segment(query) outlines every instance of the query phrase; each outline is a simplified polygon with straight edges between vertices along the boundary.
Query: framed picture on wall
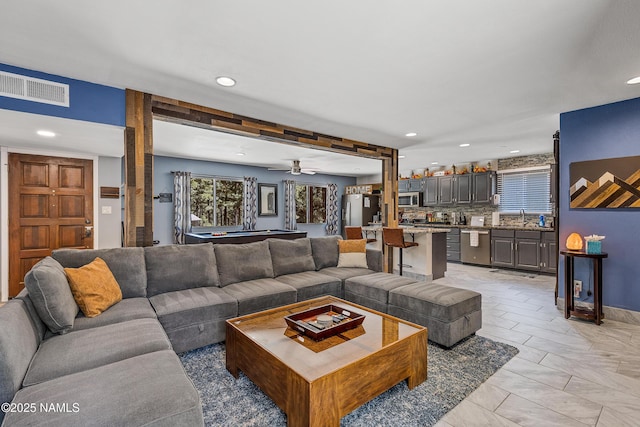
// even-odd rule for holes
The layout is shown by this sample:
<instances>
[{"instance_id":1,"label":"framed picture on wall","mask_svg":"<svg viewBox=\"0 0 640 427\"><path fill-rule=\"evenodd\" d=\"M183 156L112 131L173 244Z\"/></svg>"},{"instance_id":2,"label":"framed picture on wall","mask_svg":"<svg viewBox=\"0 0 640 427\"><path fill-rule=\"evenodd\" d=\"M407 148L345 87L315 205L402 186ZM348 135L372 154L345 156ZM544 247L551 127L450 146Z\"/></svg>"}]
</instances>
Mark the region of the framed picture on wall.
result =
<instances>
[{"instance_id":1,"label":"framed picture on wall","mask_svg":"<svg viewBox=\"0 0 640 427\"><path fill-rule=\"evenodd\" d=\"M258 216L277 216L277 184L258 184Z\"/></svg>"},{"instance_id":2,"label":"framed picture on wall","mask_svg":"<svg viewBox=\"0 0 640 427\"><path fill-rule=\"evenodd\" d=\"M632 156L628 157L603 159L570 163L570 208L609 208L640 208L640 190L637 185L640 180L640 156Z\"/></svg>"}]
</instances>

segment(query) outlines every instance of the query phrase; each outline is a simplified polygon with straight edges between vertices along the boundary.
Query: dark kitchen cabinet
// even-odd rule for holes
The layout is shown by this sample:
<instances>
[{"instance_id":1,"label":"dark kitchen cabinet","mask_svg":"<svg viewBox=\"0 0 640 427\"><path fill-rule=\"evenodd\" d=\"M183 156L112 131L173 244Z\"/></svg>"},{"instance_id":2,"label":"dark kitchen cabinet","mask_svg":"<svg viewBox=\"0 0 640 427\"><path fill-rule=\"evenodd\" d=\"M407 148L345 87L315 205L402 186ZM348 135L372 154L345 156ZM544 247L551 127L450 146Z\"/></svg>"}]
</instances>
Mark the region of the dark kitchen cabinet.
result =
<instances>
[{"instance_id":1,"label":"dark kitchen cabinet","mask_svg":"<svg viewBox=\"0 0 640 427\"><path fill-rule=\"evenodd\" d=\"M548 232L542 232L542 236L540 244L540 256L541 260L540 265L540 271L548 273L557 273L557 247L556 232Z\"/></svg>"},{"instance_id":2,"label":"dark kitchen cabinet","mask_svg":"<svg viewBox=\"0 0 640 427\"><path fill-rule=\"evenodd\" d=\"M447 175L438 177L439 197L438 205L449 205L454 203L454 185L455 181L454 179L454 175Z\"/></svg>"},{"instance_id":3,"label":"dark kitchen cabinet","mask_svg":"<svg viewBox=\"0 0 640 427\"><path fill-rule=\"evenodd\" d=\"M430 177L425 179L424 187L423 206L434 206L438 204L439 197L438 196L438 177Z\"/></svg>"},{"instance_id":4,"label":"dark kitchen cabinet","mask_svg":"<svg viewBox=\"0 0 640 427\"><path fill-rule=\"evenodd\" d=\"M515 235L514 230L491 230L491 266L513 268L515 265L514 237Z\"/></svg>"},{"instance_id":5,"label":"dark kitchen cabinet","mask_svg":"<svg viewBox=\"0 0 640 427\"><path fill-rule=\"evenodd\" d=\"M402 193L405 192L419 192L423 191L423 187L424 179L404 179L398 181L398 192Z\"/></svg>"},{"instance_id":6,"label":"dark kitchen cabinet","mask_svg":"<svg viewBox=\"0 0 640 427\"><path fill-rule=\"evenodd\" d=\"M557 270L557 243L554 231L493 229L491 235L491 258L492 266L497 267L513 268L521 270L538 271L548 273L555 273Z\"/></svg>"},{"instance_id":7,"label":"dark kitchen cabinet","mask_svg":"<svg viewBox=\"0 0 640 427\"><path fill-rule=\"evenodd\" d=\"M541 235L540 231L525 231L517 230L515 233L515 266L517 269L530 270L540 270L540 241Z\"/></svg>"},{"instance_id":8,"label":"dark kitchen cabinet","mask_svg":"<svg viewBox=\"0 0 640 427\"><path fill-rule=\"evenodd\" d=\"M460 262L461 258L460 245L460 228L452 228L447 234L446 239L447 257L447 261L456 262Z\"/></svg>"},{"instance_id":9,"label":"dark kitchen cabinet","mask_svg":"<svg viewBox=\"0 0 640 427\"><path fill-rule=\"evenodd\" d=\"M410 179L409 182L409 192L419 192L423 191L423 186L424 180L422 179Z\"/></svg>"},{"instance_id":10,"label":"dark kitchen cabinet","mask_svg":"<svg viewBox=\"0 0 640 427\"><path fill-rule=\"evenodd\" d=\"M455 180L454 186L455 194L455 202L458 204L470 204L472 200L472 174L463 174L461 175L456 175Z\"/></svg>"},{"instance_id":11,"label":"dark kitchen cabinet","mask_svg":"<svg viewBox=\"0 0 640 427\"><path fill-rule=\"evenodd\" d=\"M462 205L478 204L489 203L496 190L496 173L492 171L484 173L478 173L455 175L447 175L427 178L422 181L421 191L424 191L423 206L439 206ZM404 190L407 191L418 191L416 190Z\"/></svg>"},{"instance_id":12,"label":"dark kitchen cabinet","mask_svg":"<svg viewBox=\"0 0 640 427\"><path fill-rule=\"evenodd\" d=\"M496 192L497 179L496 178L496 172L492 171L479 173L472 173L472 203L489 203L492 197Z\"/></svg>"}]
</instances>

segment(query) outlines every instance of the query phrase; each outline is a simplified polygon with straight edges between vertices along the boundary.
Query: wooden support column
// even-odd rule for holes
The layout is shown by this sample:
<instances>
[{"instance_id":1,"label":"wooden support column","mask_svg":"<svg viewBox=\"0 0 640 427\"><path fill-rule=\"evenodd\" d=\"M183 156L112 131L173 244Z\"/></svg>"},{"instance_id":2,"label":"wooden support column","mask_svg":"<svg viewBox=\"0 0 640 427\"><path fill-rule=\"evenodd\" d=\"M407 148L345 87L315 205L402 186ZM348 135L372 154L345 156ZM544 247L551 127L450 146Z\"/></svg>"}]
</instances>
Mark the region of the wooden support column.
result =
<instances>
[{"instance_id":1,"label":"wooden support column","mask_svg":"<svg viewBox=\"0 0 640 427\"><path fill-rule=\"evenodd\" d=\"M125 211L124 220L125 232L124 245L128 247L135 246L151 246L153 242L153 147L152 124L152 95L127 89L126 96L125 162Z\"/></svg>"},{"instance_id":2,"label":"wooden support column","mask_svg":"<svg viewBox=\"0 0 640 427\"><path fill-rule=\"evenodd\" d=\"M383 194L382 220L384 225L388 227L398 227L398 221L398 149L391 149L391 156L382 159L382 172ZM384 272L393 273L393 250L383 244L383 254Z\"/></svg>"}]
</instances>

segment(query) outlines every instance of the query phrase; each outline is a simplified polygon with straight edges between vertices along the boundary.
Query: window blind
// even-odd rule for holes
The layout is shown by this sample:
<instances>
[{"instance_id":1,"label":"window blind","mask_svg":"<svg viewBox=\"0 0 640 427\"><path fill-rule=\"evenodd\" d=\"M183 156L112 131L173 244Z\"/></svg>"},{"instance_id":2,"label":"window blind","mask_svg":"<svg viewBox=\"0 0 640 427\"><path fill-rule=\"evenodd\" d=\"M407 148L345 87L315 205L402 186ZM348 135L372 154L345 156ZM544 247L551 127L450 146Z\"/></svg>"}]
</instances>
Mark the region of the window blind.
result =
<instances>
[{"instance_id":1,"label":"window blind","mask_svg":"<svg viewBox=\"0 0 640 427\"><path fill-rule=\"evenodd\" d=\"M497 188L500 195L500 203L499 212L510 213L518 212L523 209L528 213L534 213L547 214L551 213L550 192L550 169L543 170L498 172Z\"/></svg>"}]
</instances>

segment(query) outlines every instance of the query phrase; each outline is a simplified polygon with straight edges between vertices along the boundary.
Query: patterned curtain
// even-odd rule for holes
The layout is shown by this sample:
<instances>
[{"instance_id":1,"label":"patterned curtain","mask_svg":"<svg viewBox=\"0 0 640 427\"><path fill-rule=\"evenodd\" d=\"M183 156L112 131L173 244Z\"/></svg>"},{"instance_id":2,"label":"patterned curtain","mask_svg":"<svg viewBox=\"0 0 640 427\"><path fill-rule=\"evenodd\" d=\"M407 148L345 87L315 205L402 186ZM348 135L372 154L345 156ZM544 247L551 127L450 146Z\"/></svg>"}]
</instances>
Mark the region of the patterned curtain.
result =
<instances>
[{"instance_id":1,"label":"patterned curtain","mask_svg":"<svg viewBox=\"0 0 640 427\"><path fill-rule=\"evenodd\" d=\"M190 193L191 173L189 172L174 172L174 243L181 244L185 244L185 238L184 234L191 231Z\"/></svg>"},{"instance_id":2,"label":"patterned curtain","mask_svg":"<svg viewBox=\"0 0 640 427\"><path fill-rule=\"evenodd\" d=\"M284 228L286 230L297 230L296 217L296 210L295 191L296 181L290 180L284 180L285 213Z\"/></svg>"},{"instance_id":3,"label":"patterned curtain","mask_svg":"<svg viewBox=\"0 0 640 427\"><path fill-rule=\"evenodd\" d=\"M339 214L338 191L338 185L331 182L328 186L326 206L327 210L326 227L326 235L335 235L339 234Z\"/></svg>"},{"instance_id":4,"label":"patterned curtain","mask_svg":"<svg viewBox=\"0 0 640 427\"><path fill-rule=\"evenodd\" d=\"M243 194L243 230L255 230L257 221L257 178L253 177L244 177Z\"/></svg>"}]
</instances>

